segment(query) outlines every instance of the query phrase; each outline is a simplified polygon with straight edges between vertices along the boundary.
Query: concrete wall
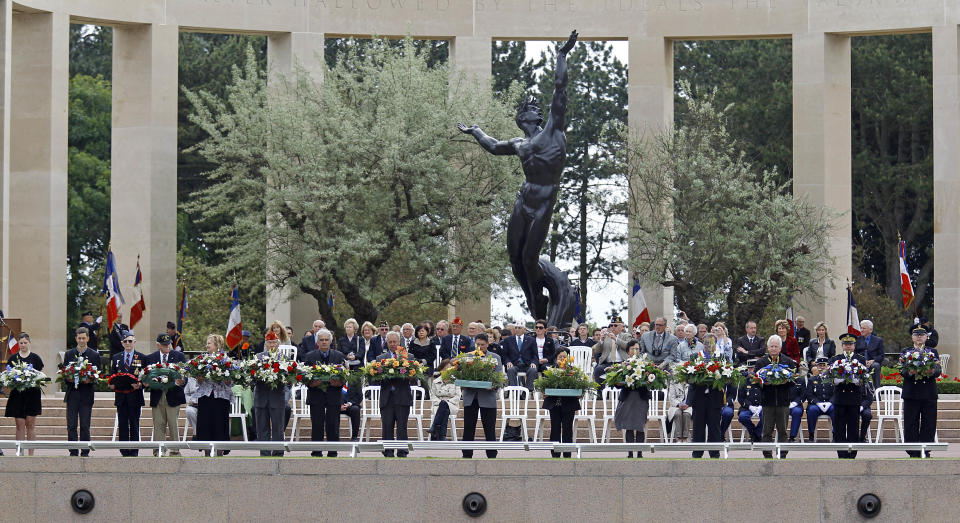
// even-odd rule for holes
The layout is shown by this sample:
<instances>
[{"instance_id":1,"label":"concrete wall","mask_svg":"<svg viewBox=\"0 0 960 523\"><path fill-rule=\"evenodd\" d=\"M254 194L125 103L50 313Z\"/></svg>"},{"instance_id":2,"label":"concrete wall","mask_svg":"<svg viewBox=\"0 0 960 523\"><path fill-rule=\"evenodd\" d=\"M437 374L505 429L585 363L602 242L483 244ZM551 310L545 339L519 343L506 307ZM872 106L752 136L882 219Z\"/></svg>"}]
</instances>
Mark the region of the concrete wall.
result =
<instances>
[{"instance_id":1,"label":"concrete wall","mask_svg":"<svg viewBox=\"0 0 960 523\"><path fill-rule=\"evenodd\" d=\"M854 504L863 493L875 493L883 505L877 521L955 521L960 507L960 460L783 460L525 460L387 459L151 458L6 458L0 471L2 519L8 521L326 521L470 521L461 508L462 497L471 492L483 493L489 505L483 521L742 521L748 519L779 521L861 521ZM82 516L73 513L67 503L77 489L88 489L97 501L92 513Z\"/></svg>"}]
</instances>

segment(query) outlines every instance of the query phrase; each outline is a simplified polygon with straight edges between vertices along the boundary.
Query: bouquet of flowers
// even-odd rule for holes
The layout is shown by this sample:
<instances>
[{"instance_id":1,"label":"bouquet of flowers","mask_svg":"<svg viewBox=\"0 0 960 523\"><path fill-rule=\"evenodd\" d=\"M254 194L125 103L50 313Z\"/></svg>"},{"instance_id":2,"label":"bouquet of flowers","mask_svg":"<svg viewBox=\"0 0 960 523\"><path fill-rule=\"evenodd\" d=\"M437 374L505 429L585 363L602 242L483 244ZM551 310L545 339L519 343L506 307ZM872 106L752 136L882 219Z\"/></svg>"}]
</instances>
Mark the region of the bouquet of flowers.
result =
<instances>
[{"instance_id":1,"label":"bouquet of flowers","mask_svg":"<svg viewBox=\"0 0 960 523\"><path fill-rule=\"evenodd\" d=\"M342 384L350 380L350 372L348 368L341 364L318 364L313 366L300 367L295 379L295 383L310 383L314 381L319 381L318 389L326 391L333 380Z\"/></svg>"},{"instance_id":2,"label":"bouquet of flowers","mask_svg":"<svg viewBox=\"0 0 960 523\"><path fill-rule=\"evenodd\" d=\"M739 387L743 382L744 378L739 369L724 358L714 357L706 359L699 355L693 360L687 361L675 368L674 373L676 378L679 382L702 386L708 386L722 391L728 383Z\"/></svg>"},{"instance_id":3,"label":"bouquet of flowers","mask_svg":"<svg viewBox=\"0 0 960 523\"><path fill-rule=\"evenodd\" d=\"M99 370L86 359L81 357L64 366L59 370L58 375L57 382L67 384L72 384L76 387L82 384L94 383L100 379L100 375Z\"/></svg>"},{"instance_id":4,"label":"bouquet of flowers","mask_svg":"<svg viewBox=\"0 0 960 523\"><path fill-rule=\"evenodd\" d=\"M425 367L418 361L410 359L398 358L388 358L381 360L373 361L364 366L363 371L364 377L371 383L394 379L415 379L425 383Z\"/></svg>"},{"instance_id":5,"label":"bouquet of flowers","mask_svg":"<svg viewBox=\"0 0 960 523\"><path fill-rule=\"evenodd\" d=\"M280 358L271 357L263 358L264 359L251 360L248 364L248 372L251 379L255 384L266 385L274 389L293 383L299 383L303 378L303 373L298 367L297 362ZM301 380L296 380L299 375Z\"/></svg>"},{"instance_id":6,"label":"bouquet of flowers","mask_svg":"<svg viewBox=\"0 0 960 523\"><path fill-rule=\"evenodd\" d=\"M917 375L922 378L932 376L931 372L939 362L932 351L925 348L923 349L911 348L900 353L899 361L899 368L901 376Z\"/></svg>"},{"instance_id":7,"label":"bouquet of flowers","mask_svg":"<svg viewBox=\"0 0 960 523\"><path fill-rule=\"evenodd\" d=\"M242 384L247 379L242 364L233 361L223 353L214 354L206 353L198 356L188 361L183 368L184 374L191 377L205 379L216 383L230 381L234 384Z\"/></svg>"},{"instance_id":8,"label":"bouquet of flowers","mask_svg":"<svg viewBox=\"0 0 960 523\"><path fill-rule=\"evenodd\" d=\"M869 370L866 366L859 361L854 359L841 358L831 363L826 372L825 377L833 379L834 384L850 383L851 384L859 384L862 378L866 376Z\"/></svg>"},{"instance_id":9,"label":"bouquet of flowers","mask_svg":"<svg viewBox=\"0 0 960 523\"><path fill-rule=\"evenodd\" d=\"M578 367L574 363L573 359L567 356L564 351L557 356L557 366L546 369L534 383L535 389L549 396L579 396L585 391L592 391L596 389L598 384L594 382Z\"/></svg>"},{"instance_id":10,"label":"bouquet of flowers","mask_svg":"<svg viewBox=\"0 0 960 523\"><path fill-rule=\"evenodd\" d=\"M146 366L144 370L142 381L148 388L156 390L167 390L176 386L176 381L183 378L182 372L184 369L179 363L158 363Z\"/></svg>"},{"instance_id":11,"label":"bouquet of flowers","mask_svg":"<svg viewBox=\"0 0 960 523\"><path fill-rule=\"evenodd\" d=\"M639 357L633 357L627 360L614 364L606 370L604 381L606 385L613 387L624 387L634 389L640 388L655 389L665 389L670 375L655 364L645 354Z\"/></svg>"},{"instance_id":12,"label":"bouquet of flowers","mask_svg":"<svg viewBox=\"0 0 960 523\"><path fill-rule=\"evenodd\" d=\"M795 372L787 366L780 364L771 364L762 368L756 372L756 382L762 385L768 385L775 386L793 382L795 379Z\"/></svg>"},{"instance_id":13,"label":"bouquet of flowers","mask_svg":"<svg viewBox=\"0 0 960 523\"><path fill-rule=\"evenodd\" d=\"M506 379L504 373L496 370L498 365L497 360L477 350L470 352L460 353L452 360L450 366L441 373L442 380L448 383L453 382L461 386L477 388L499 388L505 385Z\"/></svg>"},{"instance_id":14,"label":"bouquet of flowers","mask_svg":"<svg viewBox=\"0 0 960 523\"><path fill-rule=\"evenodd\" d=\"M7 365L4 371L0 372L0 388L22 391L32 388L40 387L52 381L42 372L34 368L33 365L24 361L20 361L16 363Z\"/></svg>"}]
</instances>

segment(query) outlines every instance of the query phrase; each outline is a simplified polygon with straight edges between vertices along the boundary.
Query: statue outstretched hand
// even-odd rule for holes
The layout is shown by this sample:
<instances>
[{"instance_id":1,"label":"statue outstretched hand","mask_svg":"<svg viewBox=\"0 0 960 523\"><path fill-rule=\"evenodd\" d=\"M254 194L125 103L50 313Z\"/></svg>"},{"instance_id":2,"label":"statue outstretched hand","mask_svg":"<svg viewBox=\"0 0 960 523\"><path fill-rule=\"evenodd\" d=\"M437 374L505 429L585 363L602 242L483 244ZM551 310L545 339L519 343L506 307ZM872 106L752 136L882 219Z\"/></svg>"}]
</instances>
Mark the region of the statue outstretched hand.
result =
<instances>
[{"instance_id":1,"label":"statue outstretched hand","mask_svg":"<svg viewBox=\"0 0 960 523\"><path fill-rule=\"evenodd\" d=\"M566 43L561 47L560 52L566 54L570 52L576 43L578 38L578 34L576 30L573 30L570 35Z\"/></svg>"},{"instance_id":2,"label":"statue outstretched hand","mask_svg":"<svg viewBox=\"0 0 960 523\"><path fill-rule=\"evenodd\" d=\"M458 122L457 127L460 131L461 132L465 134L472 134L472 132L479 127L475 125L467 126L462 123Z\"/></svg>"}]
</instances>

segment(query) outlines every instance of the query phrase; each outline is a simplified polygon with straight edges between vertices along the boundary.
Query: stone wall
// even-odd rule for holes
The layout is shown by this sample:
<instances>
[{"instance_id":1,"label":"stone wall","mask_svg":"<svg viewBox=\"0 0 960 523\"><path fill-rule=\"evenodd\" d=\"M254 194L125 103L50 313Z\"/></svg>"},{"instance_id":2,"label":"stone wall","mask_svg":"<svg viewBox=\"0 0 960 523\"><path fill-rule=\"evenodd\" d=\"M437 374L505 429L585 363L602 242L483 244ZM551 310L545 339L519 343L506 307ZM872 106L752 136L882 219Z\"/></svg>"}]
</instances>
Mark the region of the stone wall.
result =
<instances>
[{"instance_id":1,"label":"stone wall","mask_svg":"<svg viewBox=\"0 0 960 523\"><path fill-rule=\"evenodd\" d=\"M489 505L483 521L740 521L748 519L777 521L859 521L855 503L864 493L875 493L883 503L878 521L955 521L960 508L960 460L781 460L512 460L401 459L142 458L3 458L0 462L0 504L4 521L321 521L469 521L460 504L467 493L480 492ZM95 496L94 511L81 517L68 506L73 491L86 488Z\"/></svg>"}]
</instances>

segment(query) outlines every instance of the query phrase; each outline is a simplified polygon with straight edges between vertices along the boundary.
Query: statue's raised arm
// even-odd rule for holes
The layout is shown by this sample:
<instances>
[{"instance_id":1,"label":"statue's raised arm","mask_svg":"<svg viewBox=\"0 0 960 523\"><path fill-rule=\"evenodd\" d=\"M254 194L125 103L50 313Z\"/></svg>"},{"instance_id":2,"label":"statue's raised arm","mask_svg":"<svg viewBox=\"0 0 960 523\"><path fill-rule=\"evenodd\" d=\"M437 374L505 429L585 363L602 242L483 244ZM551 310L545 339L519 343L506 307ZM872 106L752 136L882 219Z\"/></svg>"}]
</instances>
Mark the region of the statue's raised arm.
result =
<instances>
[{"instance_id":1,"label":"statue's raised arm","mask_svg":"<svg viewBox=\"0 0 960 523\"><path fill-rule=\"evenodd\" d=\"M560 49L558 53L555 69L555 86L551 106L548 125L555 131L563 132L565 129L565 114L567 101L566 88L568 79L567 68L567 55L573 48L578 38L578 32L573 30L567 41Z\"/></svg>"}]
</instances>

